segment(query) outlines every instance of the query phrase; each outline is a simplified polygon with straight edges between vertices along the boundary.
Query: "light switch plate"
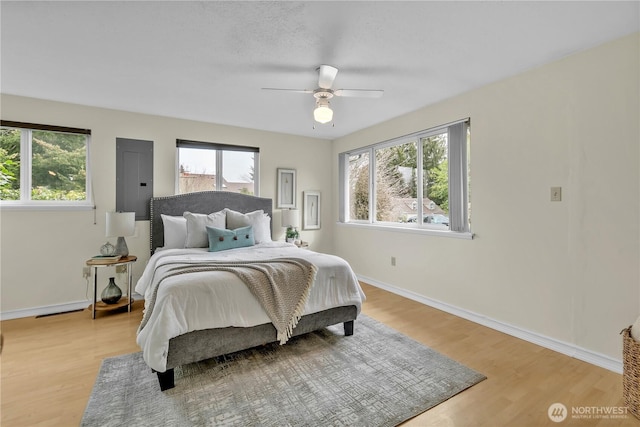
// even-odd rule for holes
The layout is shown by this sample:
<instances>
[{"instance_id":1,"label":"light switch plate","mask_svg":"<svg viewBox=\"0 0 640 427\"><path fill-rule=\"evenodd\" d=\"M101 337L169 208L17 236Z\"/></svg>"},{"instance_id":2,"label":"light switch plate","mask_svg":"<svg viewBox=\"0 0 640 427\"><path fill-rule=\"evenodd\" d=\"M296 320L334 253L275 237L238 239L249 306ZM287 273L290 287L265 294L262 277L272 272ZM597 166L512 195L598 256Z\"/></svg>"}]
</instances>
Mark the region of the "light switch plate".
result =
<instances>
[{"instance_id":1,"label":"light switch plate","mask_svg":"<svg viewBox=\"0 0 640 427\"><path fill-rule=\"evenodd\" d=\"M562 188L560 187L551 187L550 192L550 200L553 201L558 201L558 202L562 200Z\"/></svg>"}]
</instances>

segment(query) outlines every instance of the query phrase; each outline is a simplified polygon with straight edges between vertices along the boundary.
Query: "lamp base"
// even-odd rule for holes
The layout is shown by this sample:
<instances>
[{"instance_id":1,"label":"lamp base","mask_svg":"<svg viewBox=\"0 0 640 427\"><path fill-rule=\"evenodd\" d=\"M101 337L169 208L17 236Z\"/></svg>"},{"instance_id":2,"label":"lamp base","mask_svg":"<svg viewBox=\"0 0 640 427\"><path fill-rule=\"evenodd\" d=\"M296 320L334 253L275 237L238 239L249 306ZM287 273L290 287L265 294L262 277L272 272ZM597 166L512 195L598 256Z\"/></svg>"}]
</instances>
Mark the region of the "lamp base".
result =
<instances>
[{"instance_id":1,"label":"lamp base","mask_svg":"<svg viewBox=\"0 0 640 427\"><path fill-rule=\"evenodd\" d=\"M125 257L129 254L127 245L125 240L124 237L120 236L121 237L118 237L116 245L115 252L116 255L120 255L121 257Z\"/></svg>"}]
</instances>

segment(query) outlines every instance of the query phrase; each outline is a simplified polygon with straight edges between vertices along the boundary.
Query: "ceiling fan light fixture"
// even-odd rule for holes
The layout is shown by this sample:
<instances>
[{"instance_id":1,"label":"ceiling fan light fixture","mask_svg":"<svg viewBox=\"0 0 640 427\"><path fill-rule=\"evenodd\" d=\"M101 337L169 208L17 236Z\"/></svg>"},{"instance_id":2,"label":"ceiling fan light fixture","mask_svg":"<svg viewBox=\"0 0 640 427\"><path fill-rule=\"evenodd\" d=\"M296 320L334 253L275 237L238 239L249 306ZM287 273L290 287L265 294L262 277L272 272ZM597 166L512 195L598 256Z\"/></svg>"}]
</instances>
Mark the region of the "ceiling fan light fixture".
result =
<instances>
[{"instance_id":1,"label":"ceiling fan light fixture","mask_svg":"<svg viewBox=\"0 0 640 427\"><path fill-rule=\"evenodd\" d=\"M314 110L314 120L322 124L327 123L331 121L333 117L333 112L329 106L328 101L323 102L319 100L315 109Z\"/></svg>"},{"instance_id":2,"label":"ceiling fan light fixture","mask_svg":"<svg viewBox=\"0 0 640 427\"><path fill-rule=\"evenodd\" d=\"M285 91L310 94L316 99L316 105L313 111L315 121L321 124L325 124L331 122L333 118L333 112L329 104L329 100L336 96L352 97L371 98L377 98L383 95L384 90L354 89L331 89L339 69L325 64L317 68L318 75L318 87L312 90L308 89L301 90L297 89L263 88L264 90ZM315 123L313 127L315 130Z\"/></svg>"}]
</instances>

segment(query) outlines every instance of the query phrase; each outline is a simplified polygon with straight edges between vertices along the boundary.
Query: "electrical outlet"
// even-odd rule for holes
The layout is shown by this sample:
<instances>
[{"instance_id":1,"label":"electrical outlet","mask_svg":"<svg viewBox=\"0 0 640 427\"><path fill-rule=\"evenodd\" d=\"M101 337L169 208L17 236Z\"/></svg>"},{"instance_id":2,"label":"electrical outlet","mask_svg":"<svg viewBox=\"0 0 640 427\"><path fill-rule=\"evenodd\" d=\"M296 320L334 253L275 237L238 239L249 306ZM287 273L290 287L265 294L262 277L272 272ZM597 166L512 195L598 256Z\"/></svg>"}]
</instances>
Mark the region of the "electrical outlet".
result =
<instances>
[{"instance_id":1,"label":"electrical outlet","mask_svg":"<svg viewBox=\"0 0 640 427\"><path fill-rule=\"evenodd\" d=\"M391 259L391 266L396 266L396 257L392 256Z\"/></svg>"},{"instance_id":2,"label":"electrical outlet","mask_svg":"<svg viewBox=\"0 0 640 427\"><path fill-rule=\"evenodd\" d=\"M83 278L85 279L89 278L91 274L90 267L86 266L83 268L82 274L83 272Z\"/></svg>"}]
</instances>

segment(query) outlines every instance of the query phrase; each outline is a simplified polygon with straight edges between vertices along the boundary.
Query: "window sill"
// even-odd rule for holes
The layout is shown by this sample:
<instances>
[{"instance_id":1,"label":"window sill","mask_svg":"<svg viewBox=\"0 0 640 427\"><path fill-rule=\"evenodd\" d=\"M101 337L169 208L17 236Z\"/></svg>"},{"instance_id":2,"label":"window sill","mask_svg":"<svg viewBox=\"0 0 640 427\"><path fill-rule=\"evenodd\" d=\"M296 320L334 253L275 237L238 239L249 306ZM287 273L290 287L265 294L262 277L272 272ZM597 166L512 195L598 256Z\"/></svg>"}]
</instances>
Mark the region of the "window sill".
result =
<instances>
[{"instance_id":1,"label":"window sill","mask_svg":"<svg viewBox=\"0 0 640 427\"><path fill-rule=\"evenodd\" d=\"M422 226L403 226L388 224L382 224L360 223L350 222L346 223L342 222L337 222L338 227L345 227L366 229L396 232L414 234L425 235L468 240L473 240L473 233L469 232L458 232L447 230L441 230L433 228L429 228Z\"/></svg>"},{"instance_id":2,"label":"window sill","mask_svg":"<svg viewBox=\"0 0 640 427\"><path fill-rule=\"evenodd\" d=\"M85 211L94 210L96 207L92 204L77 204L55 203L46 202L40 203L24 203L4 202L0 201L0 210L7 211L80 211Z\"/></svg>"}]
</instances>

